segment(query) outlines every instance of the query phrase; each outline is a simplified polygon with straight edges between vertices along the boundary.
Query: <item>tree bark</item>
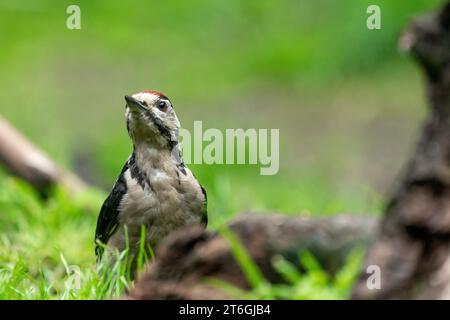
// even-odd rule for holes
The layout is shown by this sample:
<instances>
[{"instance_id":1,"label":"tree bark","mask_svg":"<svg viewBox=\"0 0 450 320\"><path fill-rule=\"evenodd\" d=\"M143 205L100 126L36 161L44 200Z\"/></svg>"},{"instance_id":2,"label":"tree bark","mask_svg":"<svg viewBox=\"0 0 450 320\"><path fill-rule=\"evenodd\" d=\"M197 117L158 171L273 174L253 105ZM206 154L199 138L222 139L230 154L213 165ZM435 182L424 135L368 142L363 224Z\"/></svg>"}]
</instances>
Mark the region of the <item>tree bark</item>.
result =
<instances>
[{"instance_id":1,"label":"tree bark","mask_svg":"<svg viewBox=\"0 0 450 320\"><path fill-rule=\"evenodd\" d=\"M450 3L447 3L440 11L415 19L400 40L401 47L409 51L423 70L426 78L430 109L430 114L423 128L414 154L405 172L403 180L387 206L386 213L381 225L378 238L368 251L362 273L354 288L353 299L439 298L450 299ZM381 273L380 289L368 289L367 281L371 275L365 271L372 265L378 266Z\"/></svg>"},{"instance_id":2,"label":"tree bark","mask_svg":"<svg viewBox=\"0 0 450 320\"><path fill-rule=\"evenodd\" d=\"M24 137L20 132L0 116L0 163L4 165L7 170L28 182L38 190L42 194L46 194L49 188L55 185L62 185L67 188L73 193L78 193L86 188L85 183L75 175L59 167L50 157Z\"/></svg>"}]
</instances>

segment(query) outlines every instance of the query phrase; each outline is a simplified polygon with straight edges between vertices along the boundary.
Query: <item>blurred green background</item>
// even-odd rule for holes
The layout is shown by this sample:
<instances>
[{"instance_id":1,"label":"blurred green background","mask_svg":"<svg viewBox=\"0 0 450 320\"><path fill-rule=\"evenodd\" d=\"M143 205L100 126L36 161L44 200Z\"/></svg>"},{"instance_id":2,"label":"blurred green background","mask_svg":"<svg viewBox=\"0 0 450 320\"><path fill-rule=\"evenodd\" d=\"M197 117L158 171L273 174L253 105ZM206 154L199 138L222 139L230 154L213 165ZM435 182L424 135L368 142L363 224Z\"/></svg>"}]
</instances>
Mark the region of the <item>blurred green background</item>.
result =
<instances>
[{"instance_id":1,"label":"blurred green background","mask_svg":"<svg viewBox=\"0 0 450 320\"><path fill-rule=\"evenodd\" d=\"M259 176L258 166L193 166L194 171L213 196L227 190L217 190L219 181L226 180L235 210L256 209L272 209L291 212L310 211L327 214L340 211L363 212L373 210L378 197L388 188L411 146L411 141L424 111L424 97L419 74L408 58L398 54L397 38L407 21L416 14L433 7L440 2L427 0L377 1L348 0L338 2L329 0L245 1L216 0L172 1L15 1L1 0L0 5L0 87L1 113L35 142L67 167L84 172L87 178L107 189L111 186L131 150L124 123L124 95L151 88L166 93L173 102L183 126L190 129L194 120L203 120L205 128L280 128L280 170L277 176ZM382 11L382 30L368 30L366 26L368 4L378 4ZM66 9L72 3L81 7L81 30L68 30Z\"/></svg>"},{"instance_id":2,"label":"blurred green background","mask_svg":"<svg viewBox=\"0 0 450 320\"><path fill-rule=\"evenodd\" d=\"M171 98L183 126L190 130L194 120L203 120L203 128L280 128L280 172L274 176L259 176L259 166L200 165L190 166L208 191L210 220L213 226L227 220L237 212L247 210L310 214L359 213L376 213L381 211L383 197L394 185L402 165L411 151L418 127L425 113L425 94L420 73L409 57L400 54L397 48L398 36L412 17L436 7L442 1L434 0L347 0L343 1L321 0L244 1L240 0L98 1L0 0L0 113L64 166L73 170L104 190L101 199L111 187L132 148L125 128L123 95L147 89L162 91ZM367 30L367 8L371 3L381 6L382 30ZM66 9L72 3L81 7L81 30L68 30ZM85 233L93 237L94 217ZM83 257L91 257L90 247Z\"/></svg>"}]
</instances>

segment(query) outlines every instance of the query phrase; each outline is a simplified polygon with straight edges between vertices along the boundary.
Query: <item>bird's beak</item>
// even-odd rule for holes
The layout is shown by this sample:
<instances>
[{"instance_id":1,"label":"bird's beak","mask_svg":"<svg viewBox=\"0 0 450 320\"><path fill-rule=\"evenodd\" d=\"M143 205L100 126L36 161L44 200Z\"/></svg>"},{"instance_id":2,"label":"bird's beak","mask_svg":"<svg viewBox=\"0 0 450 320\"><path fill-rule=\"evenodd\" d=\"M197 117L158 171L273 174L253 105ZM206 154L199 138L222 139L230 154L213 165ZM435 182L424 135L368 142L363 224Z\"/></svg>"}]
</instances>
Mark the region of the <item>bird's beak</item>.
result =
<instances>
[{"instance_id":1,"label":"bird's beak","mask_svg":"<svg viewBox=\"0 0 450 320\"><path fill-rule=\"evenodd\" d=\"M127 104L130 108L133 108L137 110L143 111L147 110L143 104L131 96L127 95L125 95L125 99Z\"/></svg>"}]
</instances>

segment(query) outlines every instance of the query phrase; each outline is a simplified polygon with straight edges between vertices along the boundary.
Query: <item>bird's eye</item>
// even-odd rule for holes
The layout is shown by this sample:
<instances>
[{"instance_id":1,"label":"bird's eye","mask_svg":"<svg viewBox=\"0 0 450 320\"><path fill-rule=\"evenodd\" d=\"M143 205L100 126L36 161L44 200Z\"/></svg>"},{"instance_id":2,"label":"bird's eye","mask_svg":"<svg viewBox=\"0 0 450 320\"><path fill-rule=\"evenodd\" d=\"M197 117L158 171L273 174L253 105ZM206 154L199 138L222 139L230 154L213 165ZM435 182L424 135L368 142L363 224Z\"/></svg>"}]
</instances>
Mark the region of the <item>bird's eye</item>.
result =
<instances>
[{"instance_id":1,"label":"bird's eye","mask_svg":"<svg viewBox=\"0 0 450 320\"><path fill-rule=\"evenodd\" d=\"M158 107L161 111L165 111L166 110L168 106L166 102L164 101L159 101L158 103Z\"/></svg>"}]
</instances>

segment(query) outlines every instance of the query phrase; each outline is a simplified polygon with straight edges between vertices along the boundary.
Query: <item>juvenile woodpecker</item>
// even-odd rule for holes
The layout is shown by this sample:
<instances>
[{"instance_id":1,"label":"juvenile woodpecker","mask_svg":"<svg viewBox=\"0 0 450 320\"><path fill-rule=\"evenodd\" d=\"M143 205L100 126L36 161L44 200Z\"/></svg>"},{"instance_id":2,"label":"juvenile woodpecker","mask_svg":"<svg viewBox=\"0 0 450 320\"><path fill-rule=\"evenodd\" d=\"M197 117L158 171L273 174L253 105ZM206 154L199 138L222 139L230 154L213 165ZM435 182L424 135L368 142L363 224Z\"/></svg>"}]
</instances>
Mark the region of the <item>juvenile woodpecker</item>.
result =
<instances>
[{"instance_id":1,"label":"juvenile woodpecker","mask_svg":"<svg viewBox=\"0 0 450 320\"><path fill-rule=\"evenodd\" d=\"M102 249L99 242L121 251L129 247L131 258L135 255L139 247L142 227L144 225L146 245L155 248L159 241L175 229L192 224L207 224L206 193L192 173L184 164L181 158L178 142L180 123L169 99L160 92L152 91L144 91L130 96L125 96L126 103L125 114L128 133L133 143L133 150L122 170L111 192L102 206L97 222L95 252L98 259L102 256Z\"/></svg>"}]
</instances>

